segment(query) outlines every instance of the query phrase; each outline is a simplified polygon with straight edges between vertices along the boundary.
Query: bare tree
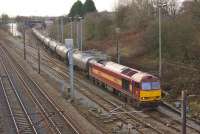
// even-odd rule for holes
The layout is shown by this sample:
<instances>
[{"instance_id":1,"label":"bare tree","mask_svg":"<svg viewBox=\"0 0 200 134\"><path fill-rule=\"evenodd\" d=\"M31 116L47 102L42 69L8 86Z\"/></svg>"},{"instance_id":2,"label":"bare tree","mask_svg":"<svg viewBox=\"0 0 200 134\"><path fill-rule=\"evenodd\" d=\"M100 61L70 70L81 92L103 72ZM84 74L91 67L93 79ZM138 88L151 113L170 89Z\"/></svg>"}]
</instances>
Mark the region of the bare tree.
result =
<instances>
[{"instance_id":1,"label":"bare tree","mask_svg":"<svg viewBox=\"0 0 200 134\"><path fill-rule=\"evenodd\" d=\"M168 5L168 13L174 17L174 15L175 17L178 12L178 4L177 0L169 0Z\"/></svg>"},{"instance_id":2,"label":"bare tree","mask_svg":"<svg viewBox=\"0 0 200 134\"><path fill-rule=\"evenodd\" d=\"M7 24L9 20L9 16L6 14L2 14L1 16L2 22L3 24Z\"/></svg>"}]
</instances>

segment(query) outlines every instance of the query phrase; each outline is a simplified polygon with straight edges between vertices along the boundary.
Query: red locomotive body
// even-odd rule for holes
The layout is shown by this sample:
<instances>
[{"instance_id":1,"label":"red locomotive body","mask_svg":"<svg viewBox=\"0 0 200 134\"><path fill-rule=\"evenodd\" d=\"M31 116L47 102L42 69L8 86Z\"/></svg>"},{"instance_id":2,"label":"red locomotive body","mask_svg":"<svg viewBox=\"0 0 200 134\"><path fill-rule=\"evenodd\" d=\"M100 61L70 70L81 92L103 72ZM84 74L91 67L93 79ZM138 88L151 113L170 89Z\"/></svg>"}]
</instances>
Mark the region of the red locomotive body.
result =
<instances>
[{"instance_id":1,"label":"red locomotive body","mask_svg":"<svg viewBox=\"0 0 200 134\"><path fill-rule=\"evenodd\" d=\"M147 103L153 105L151 104L156 104L160 101L161 89L160 91L159 81L157 78L149 74L141 72L113 62L111 62L105 61L107 62L95 63L90 63L89 68L89 76L91 77L97 82L104 85L107 89L109 87L111 88L113 92L117 92L124 96L125 96L126 100L129 97L134 102L133 105L137 106L137 107L144 104L146 105ZM158 84L155 89L152 85L156 85L154 84Z\"/></svg>"},{"instance_id":2,"label":"red locomotive body","mask_svg":"<svg viewBox=\"0 0 200 134\"><path fill-rule=\"evenodd\" d=\"M137 93L136 91L134 96L133 95L133 91L132 82L131 78L126 76L122 74L106 68L101 64L97 63L95 64L91 64L89 70L89 75L94 78L105 84L105 86L109 86L113 88L113 89L118 91L128 96L134 97L139 97L139 89Z\"/></svg>"}]
</instances>

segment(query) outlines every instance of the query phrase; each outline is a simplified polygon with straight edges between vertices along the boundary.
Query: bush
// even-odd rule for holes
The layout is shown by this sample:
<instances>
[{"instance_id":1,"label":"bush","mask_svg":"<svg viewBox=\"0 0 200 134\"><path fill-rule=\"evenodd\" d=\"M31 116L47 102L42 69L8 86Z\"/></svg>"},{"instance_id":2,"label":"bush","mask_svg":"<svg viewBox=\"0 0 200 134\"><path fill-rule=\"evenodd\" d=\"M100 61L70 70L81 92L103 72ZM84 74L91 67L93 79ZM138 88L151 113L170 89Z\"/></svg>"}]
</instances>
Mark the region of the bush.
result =
<instances>
[{"instance_id":1,"label":"bush","mask_svg":"<svg viewBox=\"0 0 200 134\"><path fill-rule=\"evenodd\" d=\"M93 39L98 40L103 39L107 37L109 37L112 32L112 25L113 23L111 18L108 15L104 15L108 13L104 12L102 13L93 13L86 15L85 20L86 24L85 28L86 26L86 39Z\"/></svg>"}]
</instances>

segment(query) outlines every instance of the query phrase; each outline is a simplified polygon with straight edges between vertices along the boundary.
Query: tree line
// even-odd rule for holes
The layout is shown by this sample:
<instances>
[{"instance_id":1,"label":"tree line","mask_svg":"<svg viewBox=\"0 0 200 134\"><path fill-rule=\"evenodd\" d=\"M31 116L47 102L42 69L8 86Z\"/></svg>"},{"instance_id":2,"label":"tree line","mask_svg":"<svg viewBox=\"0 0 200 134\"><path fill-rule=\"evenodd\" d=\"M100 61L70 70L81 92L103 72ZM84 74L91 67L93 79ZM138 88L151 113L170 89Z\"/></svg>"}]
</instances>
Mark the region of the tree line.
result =
<instances>
[{"instance_id":1,"label":"tree line","mask_svg":"<svg viewBox=\"0 0 200 134\"><path fill-rule=\"evenodd\" d=\"M1 22L0 23L3 24L7 24L9 21L9 16L6 14L2 14L1 17Z\"/></svg>"},{"instance_id":2,"label":"tree line","mask_svg":"<svg viewBox=\"0 0 200 134\"><path fill-rule=\"evenodd\" d=\"M95 4L93 0L86 0L85 3L83 3L79 0L77 0L73 5L71 8L70 12L68 16L73 17L79 16L82 17L86 14L92 12L97 12L97 10Z\"/></svg>"}]
</instances>

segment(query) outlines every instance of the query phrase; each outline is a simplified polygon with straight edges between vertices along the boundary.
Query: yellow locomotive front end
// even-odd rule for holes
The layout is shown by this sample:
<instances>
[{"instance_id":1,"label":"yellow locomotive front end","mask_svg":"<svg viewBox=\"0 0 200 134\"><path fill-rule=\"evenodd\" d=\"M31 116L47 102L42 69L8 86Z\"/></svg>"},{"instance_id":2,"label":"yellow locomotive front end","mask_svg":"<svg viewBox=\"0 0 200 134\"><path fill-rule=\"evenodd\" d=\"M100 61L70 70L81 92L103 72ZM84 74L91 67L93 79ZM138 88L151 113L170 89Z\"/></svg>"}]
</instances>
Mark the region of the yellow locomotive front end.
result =
<instances>
[{"instance_id":1,"label":"yellow locomotive front end","mask_svg":"<svg viewBox=\"0 0 200 134\"><path fill-rule=\"evenodd\" d=\"M132 77L133 79L133 85L134 91L136 91L138 92L134 92L135 98L137 98L137 106L142 107L150 106L151 107L158 106L160 104L161 98L161 86L159 78L156 77L152 75L145 73L141 72L136 74Z\"/></svg>"},{"instance_id":2,"label":"yellow locomotive front end","mask_svg":"<svg viewBox=\"0 0 200 134\"><path fill-rule=\"evenodd\" d=\"M148 81L150 82L142 82L140 88L139 96L138 100L139 98L140 107L146 107L153 108L157 107L160 103L161 99L161 91L160 82L152 82Z\"/></svg>"},{"instance_id":3,"label":"yellow locomotive front end","mask_svg":"<svg viewBox=\"0 0 200 134\"><path fill-rule=\"evenodd\" d=\"M141 85L140 95L139 99L140 97L140 102L157 102L161 100L161 91L160 82L142 82Z\"/></svg>"}]
</instances>

